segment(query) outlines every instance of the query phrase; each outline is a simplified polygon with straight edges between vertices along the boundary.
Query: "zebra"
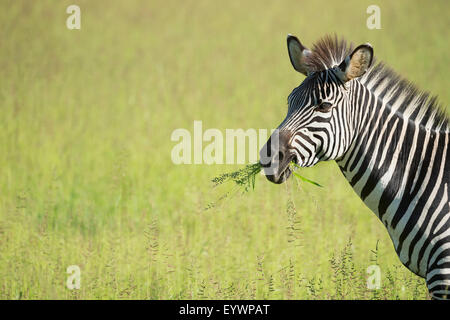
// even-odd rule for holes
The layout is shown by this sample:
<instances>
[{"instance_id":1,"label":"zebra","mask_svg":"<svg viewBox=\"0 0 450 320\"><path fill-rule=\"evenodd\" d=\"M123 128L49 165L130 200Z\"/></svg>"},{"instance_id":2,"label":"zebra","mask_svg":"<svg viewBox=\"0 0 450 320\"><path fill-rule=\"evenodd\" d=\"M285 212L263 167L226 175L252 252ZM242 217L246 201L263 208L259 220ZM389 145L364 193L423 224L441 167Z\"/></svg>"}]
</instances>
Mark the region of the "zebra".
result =
<instances>
[{"instance_id":1,"label":"zebra","mask_svg":"<svg viewBox=\"0 0 450 320\"><path fill-rule=\"evenodd\" d=\"M347 180L362 200L377 216L386 227L400 261L411 271L426 280L427 287L432 299L450 299L450 212L449 193L450 169L449 118L435 97L419 90L410 82L401 77L382 62L375 62L372 46L367 43L356 47L335 35L326 35L314 44L311 50L303 46L297 37L288 34L287 44L290 61L294 69L306 76L303 82L289 94L287 115L260 151L260 161L267 179L278 184L287 180L291 173L291 161L302 167L310 167L321 161L334 160Z\"/></svg>"}]
</instances>

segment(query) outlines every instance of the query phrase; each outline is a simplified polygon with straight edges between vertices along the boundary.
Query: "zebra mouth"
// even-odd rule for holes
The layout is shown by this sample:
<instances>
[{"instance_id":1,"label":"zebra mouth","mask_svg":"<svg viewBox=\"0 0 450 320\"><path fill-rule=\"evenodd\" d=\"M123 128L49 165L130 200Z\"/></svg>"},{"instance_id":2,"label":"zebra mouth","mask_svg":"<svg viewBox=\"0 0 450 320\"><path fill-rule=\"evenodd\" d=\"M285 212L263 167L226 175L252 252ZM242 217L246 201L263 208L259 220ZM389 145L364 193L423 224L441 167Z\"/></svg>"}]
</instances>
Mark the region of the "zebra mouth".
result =
<instances>
[{"instance_id":1,"label":"zebra mouth","mask_svg":"<svg viewBox=\"0 0 450 320\"><path fill-rule=\"evenodd\" d=\"M274 183L280 184L284 182L291 176L292 172L288 164L288 167L281 173L280 178L277 182Z\"/></svg>"},{"instance_id":2,"label":"zebra mouth","mask_svg":"<svg viewBox=\"0 0 450 320\"><path fill-rule=\"evenodd\" d=\"M281 163L275 171L270 165L266 166L263 165L266 178L271 182L276 184L280 184L286 181L290 176L292 172L290 166L291 161L297 162L296 158L293 156L287 159Z\"/></svg>"}]
</instances>

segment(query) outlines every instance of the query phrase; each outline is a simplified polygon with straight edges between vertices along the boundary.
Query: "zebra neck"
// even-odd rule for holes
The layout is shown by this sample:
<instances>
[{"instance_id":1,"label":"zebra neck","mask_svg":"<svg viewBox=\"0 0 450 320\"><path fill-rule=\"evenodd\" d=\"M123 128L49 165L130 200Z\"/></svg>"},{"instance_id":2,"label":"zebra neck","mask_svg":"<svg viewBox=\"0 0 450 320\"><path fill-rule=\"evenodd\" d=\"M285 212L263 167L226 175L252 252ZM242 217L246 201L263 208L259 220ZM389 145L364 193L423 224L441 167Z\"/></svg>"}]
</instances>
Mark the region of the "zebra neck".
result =
<instances>
[{"instance_id":1,"label":"zebra neck","mask_svg":"<svg viewBox=\"0 0 450 320\"><path fill-rule=\"evenodd\" d=\"M379 218L387 228L396 249L400 250L399 243L407 224L411 227L411 221L415 221L422 214L431 210L438 210L448 204L448 187L450 171L449 158L449 133L445 131L438 131L425 127L418 118L412 119L403 113L398 111L400 104L405 110L404 101L400 95L394 97L384 90L384 96L375 90L370 90L359 83L357 90L359 95L354 107L355 116L359 122L350 148L341 159L336 161L342 172L352 186L355 191L365 203ZM413 104L410 109L415 109Z\"/></svg>"}]
</instances>

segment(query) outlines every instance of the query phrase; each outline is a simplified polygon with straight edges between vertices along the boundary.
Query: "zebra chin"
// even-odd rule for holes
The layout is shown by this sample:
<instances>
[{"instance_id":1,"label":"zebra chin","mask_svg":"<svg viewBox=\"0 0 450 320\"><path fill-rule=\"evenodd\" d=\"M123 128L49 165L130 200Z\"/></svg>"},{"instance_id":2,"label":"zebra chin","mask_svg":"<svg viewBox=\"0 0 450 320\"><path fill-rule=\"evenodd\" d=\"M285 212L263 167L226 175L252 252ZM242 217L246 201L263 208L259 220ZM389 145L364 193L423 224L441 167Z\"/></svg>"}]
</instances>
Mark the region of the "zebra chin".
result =
<instances>
[{"instance_id":1,"label":"zebra chin","mask_svg":"<svg viewBox=\"0 0 450 320\"><path fill-rule=\"evenodd\" d=\"M286 181L290 176L292 172L291 171L289 167L288 167L280 173L276 174L266 174L266 171L265 174L266 178L271 182L276 184L280 184Z\"/></svg>"}]
</instances>

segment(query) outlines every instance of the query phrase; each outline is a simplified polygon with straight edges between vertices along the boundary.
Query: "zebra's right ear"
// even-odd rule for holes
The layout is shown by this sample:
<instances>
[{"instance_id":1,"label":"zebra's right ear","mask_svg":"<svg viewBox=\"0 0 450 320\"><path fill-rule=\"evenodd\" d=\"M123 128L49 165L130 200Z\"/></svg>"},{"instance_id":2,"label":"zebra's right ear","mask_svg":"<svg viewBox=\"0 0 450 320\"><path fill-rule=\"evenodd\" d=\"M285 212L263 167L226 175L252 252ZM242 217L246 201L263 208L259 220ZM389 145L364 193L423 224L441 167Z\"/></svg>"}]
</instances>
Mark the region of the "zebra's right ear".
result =
<instances>
[{"instance_id":1,"label":"zebra's right ear","mask_svg":"<svg viewBox=\"0 0 450 320\"><path fill-rule=\"evenodd\" d=\"M287 44L290 60L295 70L305 75L309 73L306 65L305 64L305 57L312 52L302 45L298 38L288 33L287 40Z\"/></svg>"}]
</instances>

